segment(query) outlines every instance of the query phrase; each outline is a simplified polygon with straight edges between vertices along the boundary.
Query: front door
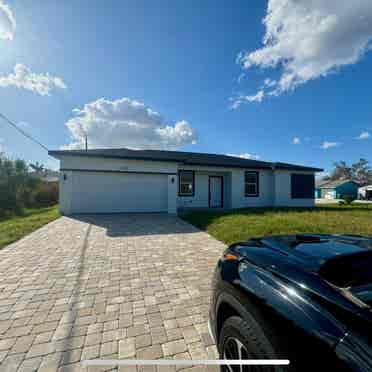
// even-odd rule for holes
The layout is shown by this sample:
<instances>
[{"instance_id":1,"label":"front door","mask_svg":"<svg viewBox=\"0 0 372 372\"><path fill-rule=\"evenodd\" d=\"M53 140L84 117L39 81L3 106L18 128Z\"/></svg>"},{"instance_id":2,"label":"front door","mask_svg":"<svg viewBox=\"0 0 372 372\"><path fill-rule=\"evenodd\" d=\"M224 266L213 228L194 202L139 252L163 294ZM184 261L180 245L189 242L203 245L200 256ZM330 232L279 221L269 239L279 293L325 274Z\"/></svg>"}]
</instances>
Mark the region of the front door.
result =
<instances>
[{"instance_id":1,"label":"front door","mask_svg":"<svg viewBox=\"0 0 372 372\"><path fill-rule=\"evenodd\" d=\"M212 208L222 208L223 206L223 177L221 176L209 176L209 207Z\"/></svg>"}]
</instances>

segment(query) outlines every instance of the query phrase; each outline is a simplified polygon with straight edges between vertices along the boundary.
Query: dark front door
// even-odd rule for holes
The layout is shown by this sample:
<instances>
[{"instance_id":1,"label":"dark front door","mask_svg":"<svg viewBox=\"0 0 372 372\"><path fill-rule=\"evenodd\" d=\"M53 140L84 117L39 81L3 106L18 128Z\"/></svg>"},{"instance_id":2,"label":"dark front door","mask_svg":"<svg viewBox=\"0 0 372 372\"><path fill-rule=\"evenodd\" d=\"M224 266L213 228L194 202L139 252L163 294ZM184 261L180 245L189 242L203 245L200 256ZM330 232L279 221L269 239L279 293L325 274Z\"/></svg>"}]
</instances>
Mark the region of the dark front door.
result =
<instances>
[{"instance_id":1,"label":"dark front door","mask_svg":"<svg viewBox=\"0 0 372 372\"><path fill-rule=\"evenodd\" d=\"M209 176L209 207L212 208L222 208L223 206L223 177L221 176Z\"/></svg>"}]
</instances>

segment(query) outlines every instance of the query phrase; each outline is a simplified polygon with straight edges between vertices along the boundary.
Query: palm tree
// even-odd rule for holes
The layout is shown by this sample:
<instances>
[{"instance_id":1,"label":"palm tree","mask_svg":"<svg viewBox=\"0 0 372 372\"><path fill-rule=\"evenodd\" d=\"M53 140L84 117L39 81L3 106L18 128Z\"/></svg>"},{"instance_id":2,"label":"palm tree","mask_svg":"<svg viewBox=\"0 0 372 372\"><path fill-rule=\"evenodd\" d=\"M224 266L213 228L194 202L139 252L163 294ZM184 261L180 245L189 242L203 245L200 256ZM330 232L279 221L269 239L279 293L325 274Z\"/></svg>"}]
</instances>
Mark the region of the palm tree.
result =
<instances>
[{"instance_id":1,"label":"palm tree","mask_svg":"<svg viewBox=\"0 0 372 372\"><path fill-rule=\"evenodd\" d=\"M34 163L30 163L29 165L35 172L39 173L43 172L45 168L43 167L45 166L37 161Z\"/></svg>"}]
</instances>

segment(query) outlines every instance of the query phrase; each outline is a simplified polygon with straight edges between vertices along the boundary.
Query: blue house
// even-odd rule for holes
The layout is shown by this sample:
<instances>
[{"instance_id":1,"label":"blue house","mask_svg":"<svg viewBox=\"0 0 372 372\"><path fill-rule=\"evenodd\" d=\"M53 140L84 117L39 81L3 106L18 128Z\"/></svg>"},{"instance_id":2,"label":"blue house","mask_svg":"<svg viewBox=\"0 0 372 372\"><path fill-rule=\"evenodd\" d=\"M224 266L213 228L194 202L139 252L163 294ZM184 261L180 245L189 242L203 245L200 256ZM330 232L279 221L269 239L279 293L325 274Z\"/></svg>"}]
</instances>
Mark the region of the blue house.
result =
<instances>
[{"instance_id":1,"label":"blue house","mask_svg":"<svg viewBox=\"0 0 372 372\"><path fill-rule=\"evenodd\" d=\"M315 198L336 199L342 199L346 196L349 196L353 198L357 199L358 195L358 191L359 185L354 181L346 179L341 180L329 181L321 181L317 183L315 191Z\"/></svg>"}]
</instances>

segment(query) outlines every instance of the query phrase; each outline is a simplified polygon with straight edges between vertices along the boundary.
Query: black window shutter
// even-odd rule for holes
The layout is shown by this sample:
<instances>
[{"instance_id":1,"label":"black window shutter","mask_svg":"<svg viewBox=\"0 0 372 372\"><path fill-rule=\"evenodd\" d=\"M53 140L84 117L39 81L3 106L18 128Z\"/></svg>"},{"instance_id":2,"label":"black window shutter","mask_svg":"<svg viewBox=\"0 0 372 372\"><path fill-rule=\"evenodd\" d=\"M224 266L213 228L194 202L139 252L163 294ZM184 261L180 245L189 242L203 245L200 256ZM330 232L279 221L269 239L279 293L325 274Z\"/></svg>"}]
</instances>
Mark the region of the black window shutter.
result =
<instances>
[{"instance_id":1,"label":"black window shutter","mask_svg":"<svg viewBox=\"0 0 372 372\"><path fill-rule=\"evenodd\" d=\"M315 176L307 174L291 174L291 197L294 199L314 199L315 195Z\"/></svg>"}]
</instances>

